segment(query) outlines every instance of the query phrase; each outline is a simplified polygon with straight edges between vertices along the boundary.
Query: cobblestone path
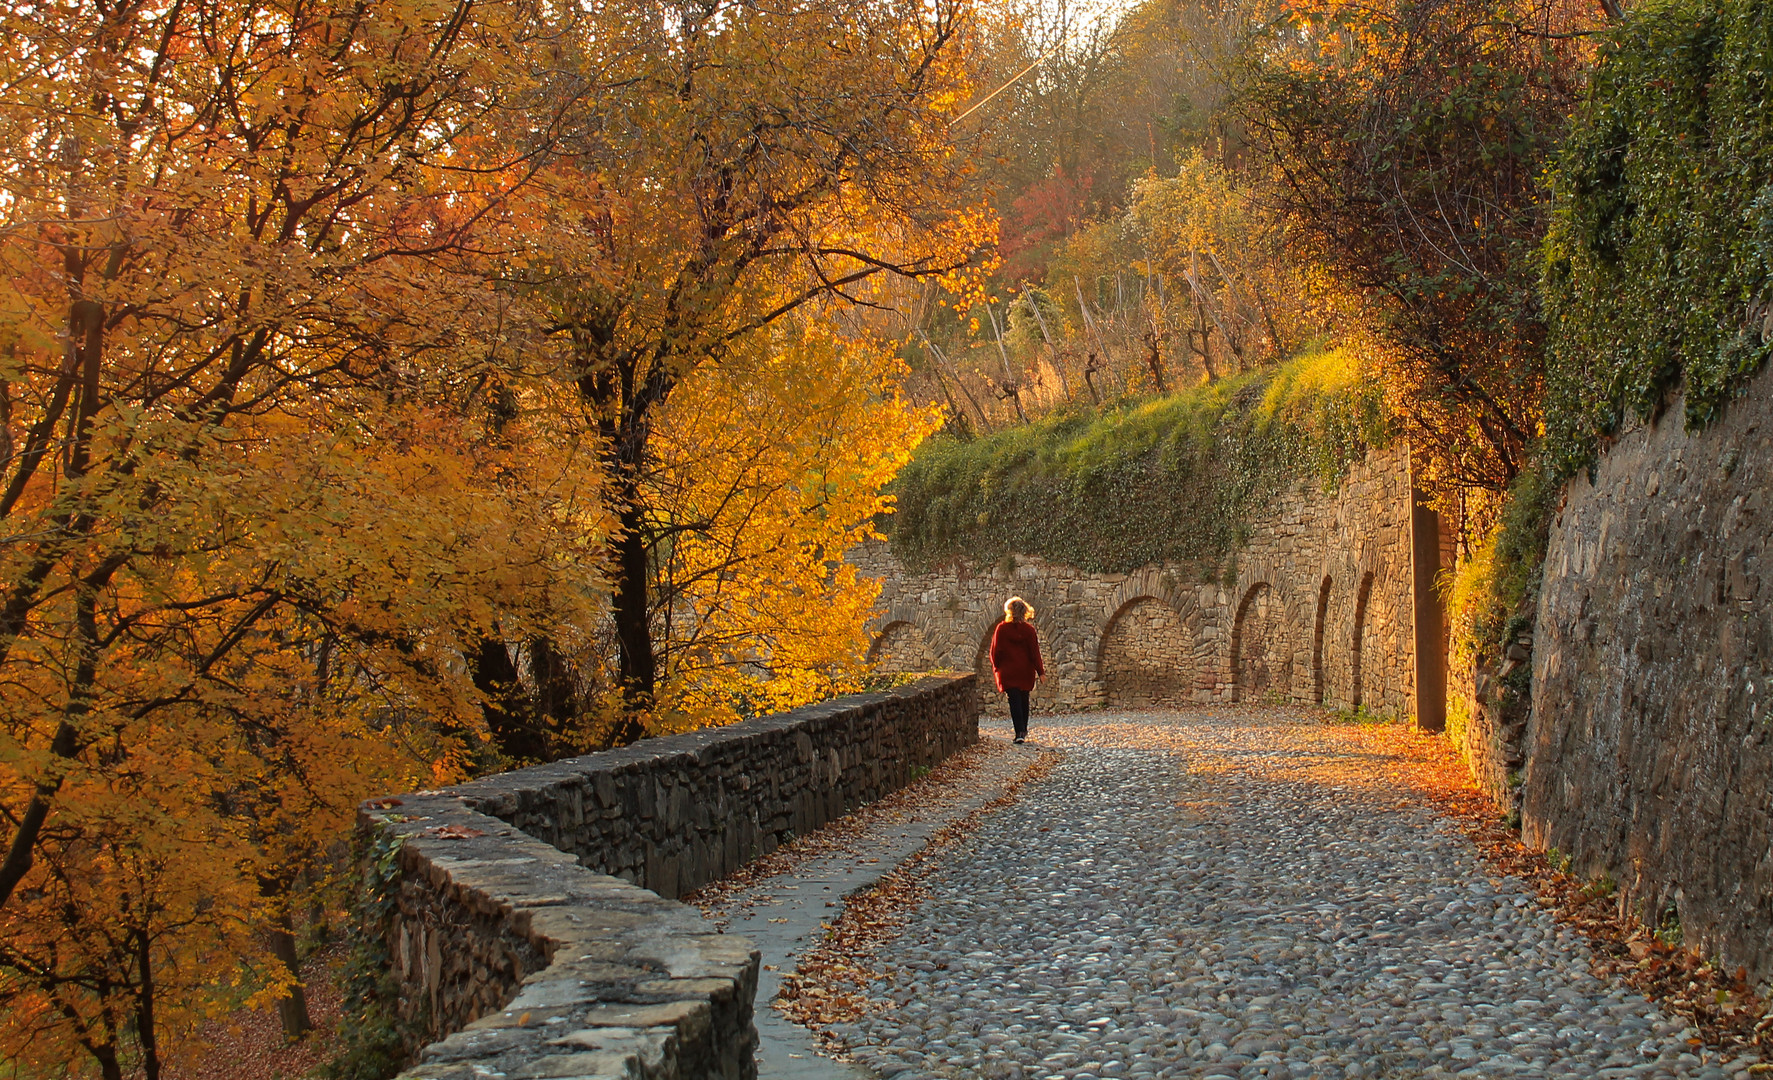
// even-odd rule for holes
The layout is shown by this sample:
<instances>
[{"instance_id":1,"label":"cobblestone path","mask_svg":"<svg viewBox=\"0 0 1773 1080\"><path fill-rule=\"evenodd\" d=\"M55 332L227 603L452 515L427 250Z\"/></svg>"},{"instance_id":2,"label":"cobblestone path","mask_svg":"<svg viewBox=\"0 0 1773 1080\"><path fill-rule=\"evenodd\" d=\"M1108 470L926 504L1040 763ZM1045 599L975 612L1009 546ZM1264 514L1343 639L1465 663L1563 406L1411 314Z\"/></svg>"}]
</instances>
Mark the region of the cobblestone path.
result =
<instances>
[{"instance_id":1,"label":"cobblestone path","mask_svg":"<svg viewBox=\"0 0 1773 1080\"><path fill-rule=\"evenodd\" d=\"M883 950L884 974L868 990L877 1010L834 1032L851 1043L855 1058L887 1076L1090 1080L1095 1077L1747 1077L1745 1063L1701 1062L1682 1029L1639 996L1590 974L1587 948L1511 879L1493 881L1462 834L1387 776L1386 731L1321 723L1282 709L1223 709L1037 718L1032 741L1064 748L1061 766L960 844L944 852L904 933Z\"/></svg>"}]
</instances>

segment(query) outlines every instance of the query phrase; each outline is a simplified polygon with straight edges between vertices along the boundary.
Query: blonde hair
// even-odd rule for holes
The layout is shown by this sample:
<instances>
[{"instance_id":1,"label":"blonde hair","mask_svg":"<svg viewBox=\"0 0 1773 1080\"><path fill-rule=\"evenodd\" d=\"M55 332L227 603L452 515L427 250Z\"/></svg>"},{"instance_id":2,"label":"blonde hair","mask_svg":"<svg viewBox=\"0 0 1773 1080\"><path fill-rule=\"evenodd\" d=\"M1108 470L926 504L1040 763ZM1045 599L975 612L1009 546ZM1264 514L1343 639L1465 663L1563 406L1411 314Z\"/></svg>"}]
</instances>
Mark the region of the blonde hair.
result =
<instances>
[{"instance_id":1,"label":"blonde hair","mask_svg":"<svg viewBox=\"0 0 1773 1080\"><path fill-rule=\"evenodd\" d=\"M1018 596L1013 596L1006 600L1004 605L1005 619L1011 621L1025 621L1033 618L1034 610L1024 599ZM1018 607L1021 612L1020 616L1016 615Z\"/></svg>"}]
</instances>

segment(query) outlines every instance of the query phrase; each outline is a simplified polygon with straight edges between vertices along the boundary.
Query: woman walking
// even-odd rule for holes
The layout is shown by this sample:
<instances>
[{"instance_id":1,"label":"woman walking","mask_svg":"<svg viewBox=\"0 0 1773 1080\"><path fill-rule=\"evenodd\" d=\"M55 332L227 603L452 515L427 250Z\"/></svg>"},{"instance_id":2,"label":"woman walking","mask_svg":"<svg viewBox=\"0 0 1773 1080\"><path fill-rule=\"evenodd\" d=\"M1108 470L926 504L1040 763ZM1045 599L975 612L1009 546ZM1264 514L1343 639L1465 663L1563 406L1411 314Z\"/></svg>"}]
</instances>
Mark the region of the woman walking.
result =
<instances>
[{"instance_id":1,"label":"woman walking","mask_svg":"<svg viewBox=\"0 0 1773 1080\"><path fill-rule=\"evenodd\" d=\"M1027 736L1030 694L1038 679L1043 679L1045 674L1036 631L1028 621L1034 612L1021 597L1011 597L1004 603L1005 620L997 625L993 634L989 653L997 688L1006 694L1014 727L1016 744L1024 743Z\"/></svg>"}]
</instances>

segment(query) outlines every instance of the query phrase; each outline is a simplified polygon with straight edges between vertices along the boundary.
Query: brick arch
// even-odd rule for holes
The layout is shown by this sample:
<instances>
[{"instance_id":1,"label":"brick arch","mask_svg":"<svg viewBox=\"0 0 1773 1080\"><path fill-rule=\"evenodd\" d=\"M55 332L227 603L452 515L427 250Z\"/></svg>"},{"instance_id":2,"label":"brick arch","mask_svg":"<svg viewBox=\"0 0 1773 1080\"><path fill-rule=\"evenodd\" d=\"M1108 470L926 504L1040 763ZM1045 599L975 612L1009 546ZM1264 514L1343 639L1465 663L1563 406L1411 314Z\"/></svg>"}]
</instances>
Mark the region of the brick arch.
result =
<instances>
[{"instance_id":1,"label":"brick arch","mask_svg":"<svg viewBox=\"0 0 1773 1080\"><path fill-rule=\"evenodd\" d=\"M1141 599L1158 599L1169 603L1179 609L1187 605L1189 598L1186 590L1178 587L1174 574L1159 567L1153 566L1138 569L1127 575L1108 596L1100 610L1100 630L1104 633L1127 605Z\"/></svg>"},{"instance_id":2,"label":"brick arch","mask_svg":"<svg viewBox=\"0 0 1773 1080\"><path fill-rule=\"evenodd\" d=\"M923 604L905 599L899 599L883 612L877 613L870 625L876 634L884 631L887 626L897 622L910 622L922 626L926 612Z\"/></svg>"},{"instance_id":3,"label":"brick arch","mask_svg":"<svg viewBox=\"0 0 1773 1080\"><path fill-rule=\"evenodd\" d=\"M1199 634L1198 620L1166 599L1144 593L1125 600L1110 618L1099 639L1096 660L1096 674L1106 705L1172 705L1192 702L1197 673L1194 655Z\"/></svg>"},{"instance_id":4,"label":"brick arch","mask_svg":"<svg viewBox=\"0 0 1773 1080\"><path fill-rule=\"evenodd\" d=\"M1284 564L1266 555L1241 557L1238 566L1239 571L1234 595L1241 601L1249 596L1252 589L1259 585L1267 585L1277 591L1292 580L1293 564Z\"/></svg>"},{"instance_id":5,"label":"brick arch","mask_svg":"<svg viewBox=\"0 0 1773 1080\"><path fill-rule=\"evenodd\" d=\"M867 660L879 670L885 672L907 672L932 670L937 664L937 660L921 627L914 620L898 619L884 625L869 646Z\"/></svg>"},{"instance_id":6,"label":"brick arch","mask_svg":"<svg viewBox=\"0 0 1773 1080\"><path fill-rule=\"evenodd\" d=\"M1230 644L1231 679L1230 696L1233 701L1259 701L1275 690L1290 695L1292 659L1287 643L1285 607L1280 593L1266 580L1256 580L1243 589L1233 625Z\"/></svg>"}]
</instances>

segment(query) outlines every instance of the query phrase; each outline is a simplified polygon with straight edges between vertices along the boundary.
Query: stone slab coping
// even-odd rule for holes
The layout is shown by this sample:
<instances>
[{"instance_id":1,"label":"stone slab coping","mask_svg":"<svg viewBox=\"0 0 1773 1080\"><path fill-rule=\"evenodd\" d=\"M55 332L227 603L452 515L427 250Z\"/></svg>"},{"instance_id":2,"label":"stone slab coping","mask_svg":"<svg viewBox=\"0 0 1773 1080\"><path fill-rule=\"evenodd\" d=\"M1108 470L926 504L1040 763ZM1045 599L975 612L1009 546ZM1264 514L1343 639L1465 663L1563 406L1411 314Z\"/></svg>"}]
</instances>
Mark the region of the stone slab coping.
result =
<instances>
[{"instance_id":1,"label":"stone slab coping","mask_svg":"<svg viewBox=\"0 0 1773 1080\"><path fill-rule=\"evenodd\" d=\"M579 867L574 858L446 795L404 798L399 806L369 812L402 839L401 869L443 900L534 946L548 966L524 977L509 1003L422 1050L420 1063L402 1074L403 1080L482 1080L490 1075L517 1078L665 1078L737 1075L717 1067L718 1058L751 1055L751 1013L760 956L748 938L718 933L695 911L635 885Z\"/></svg>"},{"instance_id":2,"label":"stone slab coping","mask_svg":"<svg viewBox=\"0 0 1773 1080\"><path fill-rule=\"evenodd\" d=\"M532 796L552 788L620 774L703 767L739 752L747 742L847 718L859 710L865 712L886 709L894 698L911 698L946 689L958 681L976 678L971 673L933 673L906 685L883 691L842 696L783 712L726 725L639 741L624 747L575 757L481 778L438 792L460 798L474 808L499 817L512 814Z\"/></svg>"},{"instance_id":3,"label":"stone slab coping","mask_svg":"<svg viewBox=\"0 0 1773 1080\"><path fill-rule=\"evenodd\" d=\"M401 1080L670 1080L753 1076L756 1035L752 1017L760 955L749 938L717 932L696 910L620 879L586 869L572 856L511 826L493 814L510 808L521 792L628 769L657 769L674 758L693 769L706 751L879 706L890 699L946 690L961 676L933 676L886 692L850 696L724 727L643 741L625 748L519 770L446 789L364 802L359 811L360 827L398 837L401 885L469 917L479 934L513 942L519 952L536 954L545 966L523 975L510 1001L422 1049L418 1064L401 1074Z\"/></svg>"}]
</instances>

